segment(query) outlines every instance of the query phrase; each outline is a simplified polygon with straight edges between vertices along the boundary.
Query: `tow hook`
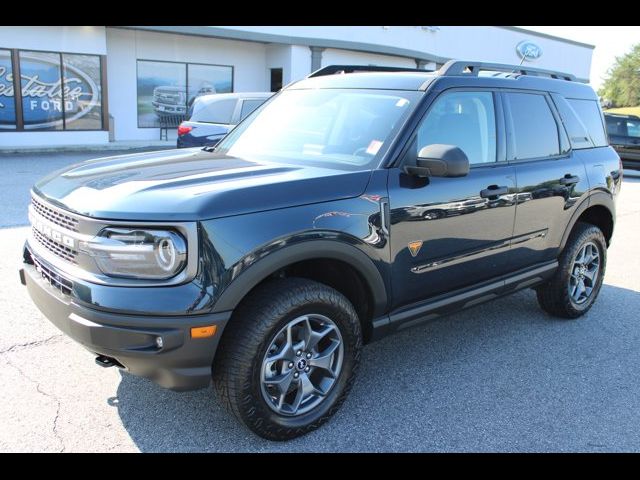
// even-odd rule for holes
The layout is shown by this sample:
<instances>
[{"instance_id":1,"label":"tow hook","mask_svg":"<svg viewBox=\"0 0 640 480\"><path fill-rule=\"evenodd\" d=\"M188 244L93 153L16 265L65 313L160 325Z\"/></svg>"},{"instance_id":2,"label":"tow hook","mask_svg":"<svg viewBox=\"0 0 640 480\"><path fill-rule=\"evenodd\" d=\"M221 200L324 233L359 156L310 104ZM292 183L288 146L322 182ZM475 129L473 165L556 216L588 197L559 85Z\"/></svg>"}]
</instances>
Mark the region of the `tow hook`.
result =
<instances>
[{"instance_id":1,"label":"tow hook","mask_svg":"<svg viewBox=\"0 0 640 480\"><path fill-rule=\"evenodd\" d=\"M98 355L95 359L96 364L100 365L102 367L106 368L116 366L122 368L124 368L124 366L116 360L113 358L102 355Z\"/></svg>"}]
</instances>

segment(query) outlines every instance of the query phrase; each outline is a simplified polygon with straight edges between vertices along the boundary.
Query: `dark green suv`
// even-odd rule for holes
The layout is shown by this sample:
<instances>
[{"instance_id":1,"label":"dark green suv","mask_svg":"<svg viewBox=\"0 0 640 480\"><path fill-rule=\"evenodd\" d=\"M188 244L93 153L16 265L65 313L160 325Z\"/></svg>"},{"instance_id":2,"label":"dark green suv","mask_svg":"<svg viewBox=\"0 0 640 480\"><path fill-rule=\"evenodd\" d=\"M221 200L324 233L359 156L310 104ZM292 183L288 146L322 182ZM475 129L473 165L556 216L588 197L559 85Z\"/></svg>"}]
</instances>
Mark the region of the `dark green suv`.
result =
<instances>
[{"instance_id":1,"label":"dark green suv","mask_svg":"<svg viewBox=\"0 0 640 480\"><path fill-rule=\"evenodd\" d=\"M33 187L30 216L33 227L26 244L21 278L34 302L55 325L95 354L101 366L116 366L178 391L209 386L212 380L224 404L253 431L269 439L285 440L314 430L336 412L353 384L363 345L397 331L521 289L533 288L544 311L563 318L577 318L589 310L601 289L615 218L615 200L622 182L620 158L608 144L598 98L589 86L575 82L570 75L510 66L449 61L439 72L347 66L329 66L283 89L252 113L215 147L156 152L92 160L49 175Z\"/></svg>"}]
</instances>

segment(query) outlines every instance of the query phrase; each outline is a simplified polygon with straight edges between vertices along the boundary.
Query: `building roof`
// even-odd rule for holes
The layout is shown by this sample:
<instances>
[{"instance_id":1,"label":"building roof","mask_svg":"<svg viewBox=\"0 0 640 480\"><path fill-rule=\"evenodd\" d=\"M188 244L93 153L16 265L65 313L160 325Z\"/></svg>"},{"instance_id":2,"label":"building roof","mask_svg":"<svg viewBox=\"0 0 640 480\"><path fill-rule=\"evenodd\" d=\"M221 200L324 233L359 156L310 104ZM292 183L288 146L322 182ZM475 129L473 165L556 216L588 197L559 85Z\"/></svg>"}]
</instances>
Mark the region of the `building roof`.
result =
<instances>
[{"instance_id":1,"label":"building roof","mask_svg":"<svg viewBox=\"0 0 640 480\"><path fill-rule=\"evenodd\" d=\"M265 43L296 44L314 47L342 49L415 58L426 61L441 63L447 62L450 58L423 51L418 48L406 48L390 45L357 41L352 38L321 38L296 34L290 34L274 33L251 29L251 27L234 27L204 26L120 26L116 28L125 28L210 37ZM595 46L551 35L510 26L494 26L497 28L527 34L585 48L595 49Z\"/></svg>"}]
</instances>

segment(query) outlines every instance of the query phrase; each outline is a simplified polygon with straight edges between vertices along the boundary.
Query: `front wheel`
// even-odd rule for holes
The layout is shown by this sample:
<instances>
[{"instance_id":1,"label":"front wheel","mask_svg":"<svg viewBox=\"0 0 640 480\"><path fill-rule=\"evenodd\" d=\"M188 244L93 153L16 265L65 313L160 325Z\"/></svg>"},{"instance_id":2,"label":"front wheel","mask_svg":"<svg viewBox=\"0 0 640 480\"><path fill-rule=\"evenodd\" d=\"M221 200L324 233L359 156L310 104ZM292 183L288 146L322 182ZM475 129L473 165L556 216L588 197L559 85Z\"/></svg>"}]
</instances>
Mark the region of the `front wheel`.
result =
<instances>
[{"instance_id":1,"label":"front wheel","mask_svg":"<svg viewBox=\"0 0 640 480\"><path fill-rule=\"evenodd\" d=\"M546 311L555 316L572 319L583 315L591 308L602 286L606 263L607 245L602 231L597 227L591 224L579 222L575 226L559 259L559 266L553 277L546 283L536 288L539 305Z\"/></svg>"},{"instance_id":2,"label":"front wheel","mask_svg":"<svg viewBox=\"0 0 640 480\"><path fill-rule=\"evenodd\" d=\"M302 435L318 427L332 416L344 400L350 390L358 363L362 344L360 322L353 306L343 295L328 286L303 278L288 278L271 281L260 287L239 307L226 329L213 368L214 385L224 403L243 423L260 436L274 440L285 440Z\"/></svg>"}]
</instances>

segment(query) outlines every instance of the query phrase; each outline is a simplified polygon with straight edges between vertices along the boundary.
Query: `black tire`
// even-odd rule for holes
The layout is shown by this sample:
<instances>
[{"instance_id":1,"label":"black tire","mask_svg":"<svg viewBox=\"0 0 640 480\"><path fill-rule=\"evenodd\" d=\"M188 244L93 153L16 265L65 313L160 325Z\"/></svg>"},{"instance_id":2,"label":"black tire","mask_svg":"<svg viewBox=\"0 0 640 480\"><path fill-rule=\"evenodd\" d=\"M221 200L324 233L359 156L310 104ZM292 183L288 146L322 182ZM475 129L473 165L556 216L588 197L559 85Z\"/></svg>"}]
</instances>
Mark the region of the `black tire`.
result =
<instances>
[{"instance_id":1,"label":"black tire","mask_svg":"<svg viewBox=\"0 0 640 480\"><path fill-rule=\"evenodd\" d=\"M287 440L303 435L319 427L337 411L351 389L359 362L362 344L361 326L353 305L339 292L323 284L303 278L285 278L272 280L257 288L237 309L225 330L213 366L213 383L223 404L229 410L251 430L262 437L272 440ZM330 318L339 329L343 345L342 367L333 385L319 405L307 412L296 416L280 415L269 406L261 391L261 367L267 350L278 332L294 318L314 313L320 314Z\"/></svg>"},{"instance_id":2,"label":"black tire","mask_svg":"<svg viewBox=\"0 0 640 480\"><path fill-rule=\"evenodd\" d=\"M548 313L554 316L567 319L575 319L585 314L592 306L597 297L602 285L605 272L607 248L606 240L601 230L597 227L588 223L578 222L575 226L559 259L559 266L553 277L546 283L536 288L537 296L540 307ZM599 252L600 258L600 268L592 291L585 303L577 304L571 297L569 286L569 278L574 260L582 248L589 242L595 244Z\"/></svg>"}]
</instances>

